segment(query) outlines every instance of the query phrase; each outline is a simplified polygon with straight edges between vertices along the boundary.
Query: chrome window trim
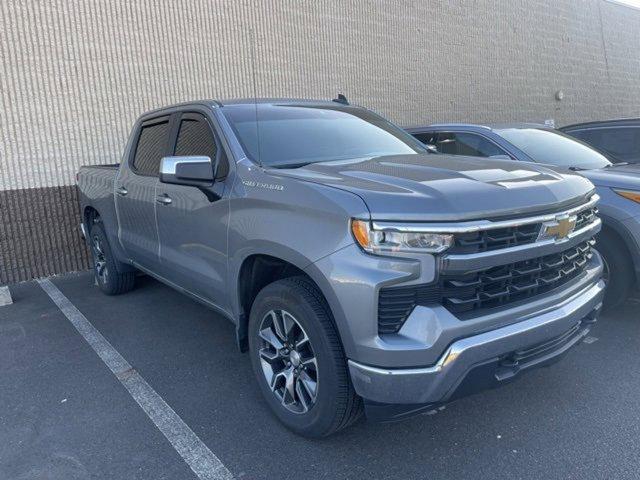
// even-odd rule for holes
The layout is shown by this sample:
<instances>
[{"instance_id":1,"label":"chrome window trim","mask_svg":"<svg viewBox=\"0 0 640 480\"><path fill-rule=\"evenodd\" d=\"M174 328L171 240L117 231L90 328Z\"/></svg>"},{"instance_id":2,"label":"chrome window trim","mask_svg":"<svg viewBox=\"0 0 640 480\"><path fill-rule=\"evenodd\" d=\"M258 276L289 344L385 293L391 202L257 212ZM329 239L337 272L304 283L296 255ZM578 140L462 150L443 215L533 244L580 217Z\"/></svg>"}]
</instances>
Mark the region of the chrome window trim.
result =
<instances>
[{"instance_id":1,"label":"chrome window trim","mask_svg":"<svg viewBox=\"0 0 640 480\"><path fill-rule=\"evenodd\" d=\"M573 215L593 207L597 204L600 198L598 194L594 194L589 201L577 207L550 214L508 220L498 221L481 220L477 221L449 223L403 223L380 221L372 221L373 230L401 232L432 233L447 233L452 234L469 233L500 228L516 227L518 226L551 221L555 220L558 216L569 215Z\"/></svg>"}]
</instances>

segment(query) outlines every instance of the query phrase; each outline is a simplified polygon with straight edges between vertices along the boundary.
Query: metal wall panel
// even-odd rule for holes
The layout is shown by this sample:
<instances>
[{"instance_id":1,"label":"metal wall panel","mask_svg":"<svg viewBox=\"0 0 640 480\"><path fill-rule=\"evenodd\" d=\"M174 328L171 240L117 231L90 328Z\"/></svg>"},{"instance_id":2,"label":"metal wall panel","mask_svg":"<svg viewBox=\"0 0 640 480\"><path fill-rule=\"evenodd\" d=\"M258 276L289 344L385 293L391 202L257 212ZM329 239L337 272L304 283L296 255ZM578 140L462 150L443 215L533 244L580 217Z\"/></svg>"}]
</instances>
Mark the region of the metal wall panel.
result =
<instances>
[{"instance_id":1,"label":"metal wall panel","mask_svg":"<svg viewBox=\"0 0 640 480\"><path fill-rule=\"evenodd\" d=\"M333 98L338 92L404 125L436 121L542 121L553 117L558 124L609 117L640 116L640 11L603 0L402 1L380 0L319 1L157 0L2 0L0 6L0 192L14 191L2 196L3 232L17 230L17 217L32 235L42 235L39 221L72 226L78 221L54 216L78 214L72 204L45 216L42 204L26 191L37 188L43 198L62 196L49 188L73 185L75 172L81 164L118 162L135 116L151 108L189 99L270 96ZM22 236L0 238L0 283L85 267L87 254L80 249L71 229L61 238L32 240L36 250L26 255ZM554 99L557 90L565 92L562 102ZM7 203L6 197L25 199Z\"/></svg>"}]
</instances>

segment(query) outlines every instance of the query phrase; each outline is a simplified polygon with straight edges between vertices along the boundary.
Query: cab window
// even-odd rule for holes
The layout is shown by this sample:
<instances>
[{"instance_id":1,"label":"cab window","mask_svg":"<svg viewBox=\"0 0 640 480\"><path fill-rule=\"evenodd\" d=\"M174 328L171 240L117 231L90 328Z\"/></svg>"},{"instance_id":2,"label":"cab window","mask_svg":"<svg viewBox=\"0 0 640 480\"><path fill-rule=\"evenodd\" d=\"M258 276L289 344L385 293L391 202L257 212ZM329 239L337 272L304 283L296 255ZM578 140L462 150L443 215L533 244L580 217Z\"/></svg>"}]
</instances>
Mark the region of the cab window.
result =
<instances>
[{"instance_id":1,"label":"cab window","mask_svg":"<svg viewBox=\"0 0 640 480\"><path fill-rule=\"evenodd\" d=\"M212 130L208 122L204 116L199 114L184 114L181 119L174 151L174 155L179 156L206 156L215 161L218 151L218 147ZM218 170L218 178L225 177L228 170L228 165L223 155L221 155Z\"/></svg>"},{"instance_id":2,"label":"cab window","mask_svg":"<svg viewBox=\"0 0 640 480\"><path fill-rule=\"evenodd\" d=\"M164 156L168 141L169 129L169 117L149 121L142 125L138 138L132 165L134 171L139 174L150 176L158 176L161 159Z\"/></svg>"}]
</instances>

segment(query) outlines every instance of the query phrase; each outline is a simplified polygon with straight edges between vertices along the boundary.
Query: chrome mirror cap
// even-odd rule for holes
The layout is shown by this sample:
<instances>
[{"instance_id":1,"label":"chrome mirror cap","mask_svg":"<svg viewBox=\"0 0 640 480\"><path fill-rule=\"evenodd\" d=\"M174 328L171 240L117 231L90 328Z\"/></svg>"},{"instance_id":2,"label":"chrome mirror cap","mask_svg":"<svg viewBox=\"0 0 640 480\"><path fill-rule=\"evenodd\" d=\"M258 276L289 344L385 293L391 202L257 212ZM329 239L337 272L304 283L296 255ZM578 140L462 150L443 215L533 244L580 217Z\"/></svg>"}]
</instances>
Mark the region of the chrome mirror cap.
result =
<instances>
[{"instance_id":1,"label":"chrome mirror cap","mask_svg":"<svg viewBox=\"0 0 640 480\"><path fill-rule=\"evenodd\" d=\"M160 181L163 183L198 186L205 186L212 185L215 179L217 167L217 162L213 162L209 156L170 156L162 158L160 168Z\"/></svg>"}]
</instances>

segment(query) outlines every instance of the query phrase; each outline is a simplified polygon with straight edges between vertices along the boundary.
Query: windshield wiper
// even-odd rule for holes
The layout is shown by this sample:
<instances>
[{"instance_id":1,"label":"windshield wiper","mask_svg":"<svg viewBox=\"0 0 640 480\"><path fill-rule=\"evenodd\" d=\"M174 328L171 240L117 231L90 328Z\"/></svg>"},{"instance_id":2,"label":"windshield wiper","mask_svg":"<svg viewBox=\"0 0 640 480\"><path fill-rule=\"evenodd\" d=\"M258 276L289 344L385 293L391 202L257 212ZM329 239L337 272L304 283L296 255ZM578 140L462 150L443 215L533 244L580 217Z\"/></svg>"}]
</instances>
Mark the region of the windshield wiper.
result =
<instances>
[{"instance_id":1,"label":"windshield wiper","mask_svg":"<svg viewBox=\"0 0 640 480\"><path fill-rule=\"evenodd\" d=\"M580 167L575 166L571 166L571 167L567 168L572 171L583 171L588 169Z\"/></svg>"},{"instance_id":2,"label":"windshield wiper","mask_svg":"<svg viewBox=\"0 0 640 480\"><path fill-rule=\"evenodd\" d=\"M268 167L279 169L294 169L303 167L313 163L318 163L316 162L299 162L297 163L293 163L277 164L271 165Z\"/></svg>"}]
</instances>

